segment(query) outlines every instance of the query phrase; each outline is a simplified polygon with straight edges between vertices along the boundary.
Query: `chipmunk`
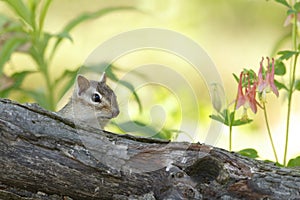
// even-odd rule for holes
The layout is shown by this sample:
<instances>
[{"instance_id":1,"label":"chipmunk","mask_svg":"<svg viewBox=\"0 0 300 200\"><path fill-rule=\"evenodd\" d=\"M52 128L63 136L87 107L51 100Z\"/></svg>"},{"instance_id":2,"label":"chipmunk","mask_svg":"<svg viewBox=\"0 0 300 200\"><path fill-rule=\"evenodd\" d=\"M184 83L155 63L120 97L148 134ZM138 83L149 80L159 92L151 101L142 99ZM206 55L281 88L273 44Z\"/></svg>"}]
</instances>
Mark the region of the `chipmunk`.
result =
<instances>
[{"instance_id":1,"label":"chipmunk","mask_svg":"<svg viewBox=\"0 0 300 200\"><path fill-rule=\"evenodd\" d=\"M112 89L106 84L106 76L104 72L99 81L89 80L82 75L78 75L76 79L75 89L71 98L67 104L60 110L59 109L58 114L64 117L70 119L75 121L73 122L79 122L87 124L97 128L104 129L104 127L109 121L111 119L115 117L119 114L119 109L116 96Z\"/></svg>"}]
</instances>

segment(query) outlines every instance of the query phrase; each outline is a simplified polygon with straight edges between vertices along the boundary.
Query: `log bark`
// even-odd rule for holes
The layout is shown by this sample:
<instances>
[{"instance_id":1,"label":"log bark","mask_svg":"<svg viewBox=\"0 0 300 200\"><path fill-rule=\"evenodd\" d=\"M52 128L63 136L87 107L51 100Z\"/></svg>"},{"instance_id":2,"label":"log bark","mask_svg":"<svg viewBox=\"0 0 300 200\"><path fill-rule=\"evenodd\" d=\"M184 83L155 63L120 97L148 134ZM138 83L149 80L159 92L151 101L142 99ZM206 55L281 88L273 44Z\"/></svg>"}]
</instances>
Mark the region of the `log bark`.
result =
<instances>
[{"instance_id":1,"label":"log bark","mask_svg":"<svg viewBox=\"0 0 300 200\"><path fill-rule=\"evenodd\" d=\"M76 124L42 108L35 104L21 104L0 98L0 199L78 199L82 200L93 199L211 199L300 199L300 169L280 168L271 163L250 159L222 149L203 144L197 144L174 142L135 137L128 135L119 135Z\"/></svg>"}]
</instances>

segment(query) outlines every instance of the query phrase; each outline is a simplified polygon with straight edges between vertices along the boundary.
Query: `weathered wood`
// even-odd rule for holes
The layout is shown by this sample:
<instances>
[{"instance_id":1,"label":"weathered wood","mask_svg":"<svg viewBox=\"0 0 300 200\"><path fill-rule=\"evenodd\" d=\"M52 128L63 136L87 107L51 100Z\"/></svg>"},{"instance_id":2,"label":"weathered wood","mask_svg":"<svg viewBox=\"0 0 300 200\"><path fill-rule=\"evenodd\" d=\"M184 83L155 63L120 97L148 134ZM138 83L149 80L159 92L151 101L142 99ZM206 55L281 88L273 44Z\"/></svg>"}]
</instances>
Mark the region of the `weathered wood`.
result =
<instances>
[{"instance_id":1,"label":"weathered wood","mask_svg":"<svg viewBox=\"0 0 300 200\"><path fill-rule=\"evenodd\" d=\"M165 141L133 137L128 135L118 135L75 124L60 117L56 114L45 110L34 104L26 104L22 105L8 100L0 99L0 199L154 199L300 199L300 171L296 169L280 168L272 164L243 157L235 153L203 144L173 143Z\"/></svg>"}]
</instances>

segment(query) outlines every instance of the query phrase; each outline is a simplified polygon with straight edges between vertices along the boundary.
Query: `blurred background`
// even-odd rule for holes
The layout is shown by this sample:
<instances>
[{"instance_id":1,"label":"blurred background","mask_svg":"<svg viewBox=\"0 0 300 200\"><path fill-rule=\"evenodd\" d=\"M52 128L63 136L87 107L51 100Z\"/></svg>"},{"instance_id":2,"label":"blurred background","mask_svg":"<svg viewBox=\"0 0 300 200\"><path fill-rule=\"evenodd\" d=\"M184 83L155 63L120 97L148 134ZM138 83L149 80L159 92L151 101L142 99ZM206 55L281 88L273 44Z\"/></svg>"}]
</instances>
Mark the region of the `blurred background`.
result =
<instances>
[{"instance_id":1,"label":"blurred background","mask_svg":"<svg viewBox=\"0 0 300 200\"><path fill-rule=\"evenodd\" d=\"M58 74L67 69L74 70L83 64L94 49L112 37L126 31L142 28L158 28L169 29L184 35L199 44L207 53L214 63L224 83L227 104L233 103L237 90L237 84L231 73L239 74L243 68L251 68L257 72L261 56L272 56L272 51L278 39L290 31L290 27L283 27L286 16L286 9L273 1L257 0L191 0L187 1L181 0L116 0L112 1L102 0L54 0L50 6L46 17L45 26L46 31L52 33L59 32L68 21L84 12L91 12L103 8L117 6L133 6L137 10L122 10L105 15L99 18L85 22L71 31L72 42L66 40L61 45L51 63L50 74ZM193 105L189 101L189 97L177 99L166 88L157 88L152 85L143 88L144 92L137 90L144 105L144 112L139 114L136 102L128 103L131 118L142 117L146 123L150 121L148 113L153 111L153 103L169 107L164 120L169 129L178 129L182 115L189 115L190 123L199 123L198 136L190 138L187 133L179 133L178 137L169 137L173 139L203 142L202 132L207 132L211 121L209 117L213 110L211 105L209 93L202 78L197 76L189 79L192 88L199 88L197 95L200 116L196 116L199 121L193 121ZM256 115L249 115L255 120L251 124L233 129L233 150L237 151L246 148L254 148L259 152L260 158L274 160L263 117L263 113L260 109ZM190 73L190 68L186 62L170 53L151 51L144 51L129 54L115 61L115 65L126 72L137 66L152 63L177 67L185 70L177 71L188 79ZM279 158L282 161L283 153L285 132L286 114L284 95L282 90L278 99L272 94L268 95L268 104L269 118ZM298 126L299 117L299 94L295 94L293 113L291 117L291 130L288 157L294 157L300 154ZM32 61L28 57L21 54L15 54L4 68L4 72L8 75L20 70L34 69ZM22 84L28 88L36 88L43 85L42 77L33 74L27 77ZM223 148L228 149L228 128L224 126L219 138L213 145ZM16 92L11 94L9 98L22 102L33 101ZM15 15L0 1L0 12L12 17ZM188 107L189 113L183 113L176 108L182 106ZM117 94L120 104L127 104L120 98ZM109 82L113 89L117 83ZM60 103L64 105L65 100ZM120 71L119 76L123 76Z\"/></svg>"}]
</instances>

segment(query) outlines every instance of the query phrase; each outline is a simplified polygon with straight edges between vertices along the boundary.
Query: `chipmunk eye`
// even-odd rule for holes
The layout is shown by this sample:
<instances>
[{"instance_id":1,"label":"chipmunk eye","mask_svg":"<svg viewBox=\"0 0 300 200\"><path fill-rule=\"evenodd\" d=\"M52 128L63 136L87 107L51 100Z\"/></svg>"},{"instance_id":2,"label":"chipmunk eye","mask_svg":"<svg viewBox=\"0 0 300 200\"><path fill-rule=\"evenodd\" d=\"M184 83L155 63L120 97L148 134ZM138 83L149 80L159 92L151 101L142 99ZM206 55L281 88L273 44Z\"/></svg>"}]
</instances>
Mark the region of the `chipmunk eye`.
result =
<instances>
[{"instance_id":1,"label":"chipmunk eye","mask_svg":"<svg viewBox=\"0 0 300 200\"><path fill-rule=\"evenodd\" d=\"M101 103L101 98L99 94L98 93L94 93L92 96L92 101L97 103Z\"/></svg>"}]
</instances>

